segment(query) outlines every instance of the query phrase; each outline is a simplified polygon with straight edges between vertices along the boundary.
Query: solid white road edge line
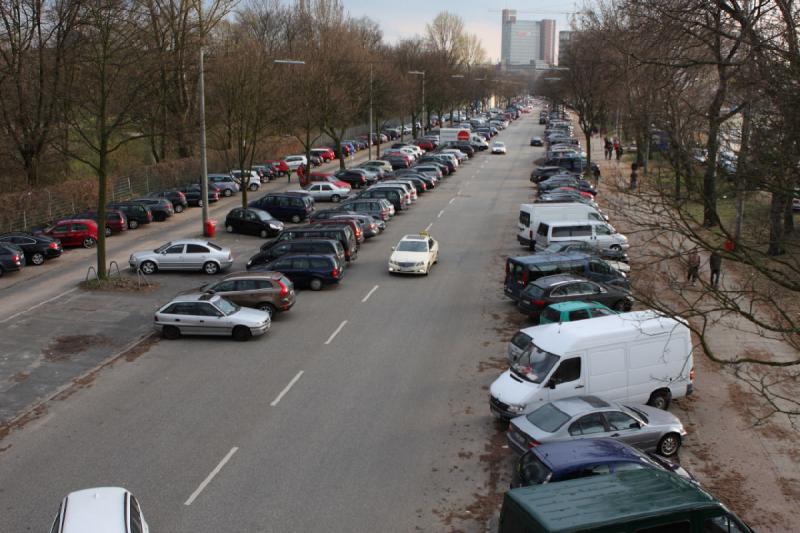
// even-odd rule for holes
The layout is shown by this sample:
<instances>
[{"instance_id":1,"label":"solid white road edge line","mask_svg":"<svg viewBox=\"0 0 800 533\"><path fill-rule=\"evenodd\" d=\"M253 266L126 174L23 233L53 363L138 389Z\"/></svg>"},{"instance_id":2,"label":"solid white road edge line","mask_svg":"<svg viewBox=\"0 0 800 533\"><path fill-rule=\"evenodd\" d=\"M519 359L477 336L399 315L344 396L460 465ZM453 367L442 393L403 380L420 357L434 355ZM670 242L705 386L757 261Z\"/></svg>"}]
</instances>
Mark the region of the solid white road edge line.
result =
<instances>
[{"instance_id":1,"label":"solid white road edge line","mask_svg":"<svg viewBox=\"0 0 800 533\"><path fill-rule=\"evenodd\" d=\"M227 454L191 495L183 505L190 506L194 501L219 472L230 459L238 450L238 447L233 447Z\"/></svg>"},{"instance_id":2,"label":"solid white road edge line","mask_svg":"<svg viewBox=\"0 0 800 533\"><path fill-rule=\"evenodd\" d=\"M287 385L270 404L274 408L289 391L293 385L297 382L303 374L305 372L301 370Z\"/></svg>"},{"instance_id":3,"label":"solid white road edge line","mask_svg":"<svg viewBox=\"0 0 800 533\"><path fill-rule=\"evenodd\" d=\"M33 310L41 306L51 302L75 291L79 288L75 287L51 298L34 305L22 311L16 313L2 320L0 320L0 324L10 321L17 317Z\"/></svg>"},{"instance_id":4,"label":"solid white road edge line","mask_svg":"<svg viewBox=\"0 0 800 533\"><path fill-rule=\"evenodd\" d=\"M442 210L438 213L437 218L439 218L444 214L444 210Z\"/></svg>"},{"instance_id":5,"label":"solid white road edge line","mask_svg":"<svg viewBox=\"0 0 800 533\"><path fill-rule=\"evenodd\" d=\"M344 320L331 335L324 344L326 345L330 344L333 340L340 332L343 328L348 322L347 320Z\"/></svg>"},{"instance_id":6,"label":"solid white road edge line","mask_svg":"<svg viewBox=\"0 0 800 533\"><path fill-rule=\"evenodd\" d=\"M379 285L375 285L366 295L362 300L362 303L366 302L370 297L379 287Z\"/></svg>"}]
</instances>

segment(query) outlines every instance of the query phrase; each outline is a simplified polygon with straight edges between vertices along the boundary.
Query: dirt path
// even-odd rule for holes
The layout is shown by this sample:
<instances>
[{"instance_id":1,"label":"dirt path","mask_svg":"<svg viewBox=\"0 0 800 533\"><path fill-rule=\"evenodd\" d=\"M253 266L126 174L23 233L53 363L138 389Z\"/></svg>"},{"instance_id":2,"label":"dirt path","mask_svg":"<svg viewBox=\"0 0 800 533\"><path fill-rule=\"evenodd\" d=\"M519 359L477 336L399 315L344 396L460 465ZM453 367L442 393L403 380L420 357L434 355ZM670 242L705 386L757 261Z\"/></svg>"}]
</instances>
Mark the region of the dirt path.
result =
<instances>
[{"instance_id":1,"label":"dirt path","mask_svg":"<svg viewBox=\"0 0 800 533\"><path fill-rule=\"evenodd\" d=\"M711 361L698 349L695 353L695 394L686 400L675 403L672 409L686 425L689 433L681 452L681 463L697 476L700 483L758 531L784 532L797 530L795 515L800 504L800 434L785 416L774 416L757 425L766 408L763 400L726 368ZM653 259L662 251L655 248L663 245L643 233L637 233L623 206L630 202L617 189L626 184L630 173L630 163L603 160L602 149L596 146L591 155L601 166L600 202L617 228L624 233L630 232L632 272L635 286L641 279L665 301L678 305L683 298L696 296L702 307L702 294L691 287L670 283L670 273L681 272L682 268L677 261L664 260L653 269ZM745 353L767 353L773 357L794 356L795 349L780 338L764 338L753 326L737 316L710 311L706 324L707 342L717 356L733 359ZM729 268L723 271L722 288L735 290L742 274ZM796 398L798 393L796 379L788 386L795 387L789 392ZM679 236L672 242L681 242Z\"/></svg>"}]
</instances>

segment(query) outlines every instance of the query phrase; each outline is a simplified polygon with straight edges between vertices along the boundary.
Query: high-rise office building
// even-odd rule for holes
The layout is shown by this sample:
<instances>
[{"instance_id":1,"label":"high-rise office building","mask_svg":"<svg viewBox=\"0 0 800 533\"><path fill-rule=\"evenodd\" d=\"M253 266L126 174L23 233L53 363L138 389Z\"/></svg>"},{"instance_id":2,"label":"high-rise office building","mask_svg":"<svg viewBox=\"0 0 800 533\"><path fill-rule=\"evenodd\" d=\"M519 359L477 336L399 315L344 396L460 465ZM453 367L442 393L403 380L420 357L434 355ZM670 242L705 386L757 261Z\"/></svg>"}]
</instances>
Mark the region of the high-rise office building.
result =
<instances>
[{"instance_id":1,"label":"high-rise office building","mask_svg":"<svg viewBox=\"0 0 800 533\"><path fill-rule=\"evenodd\" d=\"M556 59L556 21L547 19L538 21L528 20L518 20L516 10L503 9L502 14L502 28L501 61L505 68L541 65L546 66L554 64Z\"/></svg>"},{"instance_id":2,"label":"high-rise office building","mask_svg":"<svg viewBox=\"0 0 800 533\"><path fill-rule=\"evenodd\" d=\"M571 39L573 32L568 30L558 32L559 37L558 42L558 49L557 56L559 65L563 63L565 53Z\"/></svg>"}]
</instances>

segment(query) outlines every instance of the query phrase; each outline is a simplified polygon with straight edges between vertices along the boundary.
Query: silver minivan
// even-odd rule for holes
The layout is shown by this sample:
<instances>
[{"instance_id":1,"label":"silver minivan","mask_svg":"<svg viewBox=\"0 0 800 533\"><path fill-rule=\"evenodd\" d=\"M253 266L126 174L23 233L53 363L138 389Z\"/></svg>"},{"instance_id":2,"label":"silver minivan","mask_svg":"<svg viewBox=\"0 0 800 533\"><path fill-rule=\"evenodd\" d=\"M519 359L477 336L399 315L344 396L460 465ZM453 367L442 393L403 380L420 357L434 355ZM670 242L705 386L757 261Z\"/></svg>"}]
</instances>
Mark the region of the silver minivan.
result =
<instances>
[{"instance_id":1,"label":"silver minivan","mask_svg":"<svg viewBox=\"0 0 800 533\"><path fill-rule=\"evenodd\" d=\"M609 224L603 221L585 220L540 222L535 241L535 249L540 250L555 242L570 241L585 241L600 249L625 250L629 248L627 237L619 233Z\"/></svg>"}]
</instances>

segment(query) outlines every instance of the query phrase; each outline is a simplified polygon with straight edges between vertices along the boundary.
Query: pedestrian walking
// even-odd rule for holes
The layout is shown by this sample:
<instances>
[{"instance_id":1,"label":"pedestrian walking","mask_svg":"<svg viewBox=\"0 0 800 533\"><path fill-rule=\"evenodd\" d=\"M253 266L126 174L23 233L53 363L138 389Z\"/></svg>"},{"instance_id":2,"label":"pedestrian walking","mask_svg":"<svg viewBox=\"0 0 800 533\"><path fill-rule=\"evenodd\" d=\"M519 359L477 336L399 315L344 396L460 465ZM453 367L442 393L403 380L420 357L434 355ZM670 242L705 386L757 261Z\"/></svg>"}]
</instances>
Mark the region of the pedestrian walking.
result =
<instances>
[{"instance_id":1,"label":"pedestrian walking","mask_svg":"<svg viewBox=\"0 0 800 533\"><path fill-rule=\"evenodd\" d=\"M722 257L719 252L719 251L715 249L712 252L709 259L710 275L710 281L712 286L716 288L719 282L721 271Z\"/></svg>"},{"instance_id":2,"label":"pedestrian walking","mask_svg":"<svg viewBox=\"0 0 800 533\"><path fill-rule=\"evenodd\" d=\"M612 152L610 156L610 160L613 156L613 154L615 151L618 155L619 151L619 148L620 144L618 139L614 137L612 144Z\"/></svg>"},{"instance_id":3,"label":"pedestrian walking","mask_svg":"<svg viewBox=\"0 0 800 533\"><path fill-rule=\"evenodd\" d=\"M638 163L632 163L631 166L630 182L629 189L632 191L636 191L638 184Z\"/></svg>"},{"instance_id":4,"label":"pedestrian walking","mask_svg":"<svg viewBox=\"0 0 800 533\"><path fill-rule=\"evenodd\" d=\"M601 177L601 173L600 169L598 165L595 165L592 171L594 179L594 186L595 190L597 190L599 186L599 182Z\"/></svg>"},{"instance_id":5,"label":"pedestrian walking","mask_svg":"<svg viewBox=\"0 0 800 533\"><path fill-rule=\"evenodd\" d=\"M290 183L291 181L292 170L291 167L289 167L286 172L287 178L287 183Z\"/></svg>"},{"instance_id":6,"label":"pedestrian walking","mask_svg":"<svg viewBox=\"0 0 800 533\"><path fill-rule=\"evenodd\" d=\"M691 282L692 286L699 278L700 256L697 249L693 249L689 254L687 263L688 267L687 276L687 281Z\"/></svg>"},{"instance_id":7,"label":"pedestrian walking","mask_svg":"<svg viewBox=\"0 0 800 533\"><path fill-rule=\"evenodd\" d=\"M609 161L612 157L613 145L612 141L608 138L607 139L606 137L604 146L605 152L605 159Z\"/></svg>"},{"instance_id":8,"label":"pedestrian walking","mask_svg":"<svg viewBox=\"0 0 800 533\"><path fill-rule=\"evenodd\" d=\"M620 142L617 141L615 145L616 159L618 161L620 161L624 150Z\"/></svg>"},{"instance_id":9,"label":"pedestrian walking","mask_svg":"<svg viewBox=\"0 0 800 533\"><path fill-rule=\"evenodd\" d=\"M303 186L305 185L304 181L305 175L305 167L302 163L298 168L297 170L297 174L300 185Z\"/></svg>"}]
</instances>

